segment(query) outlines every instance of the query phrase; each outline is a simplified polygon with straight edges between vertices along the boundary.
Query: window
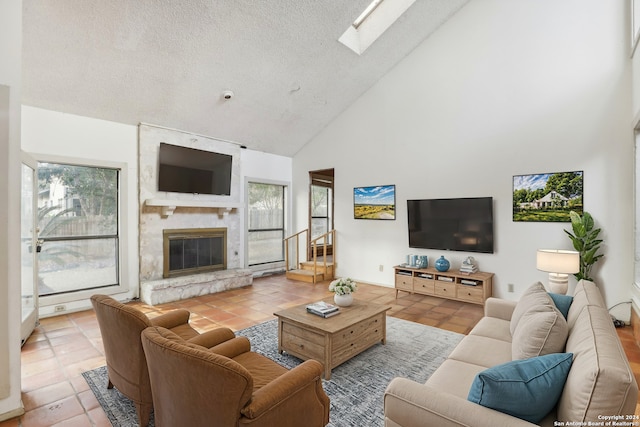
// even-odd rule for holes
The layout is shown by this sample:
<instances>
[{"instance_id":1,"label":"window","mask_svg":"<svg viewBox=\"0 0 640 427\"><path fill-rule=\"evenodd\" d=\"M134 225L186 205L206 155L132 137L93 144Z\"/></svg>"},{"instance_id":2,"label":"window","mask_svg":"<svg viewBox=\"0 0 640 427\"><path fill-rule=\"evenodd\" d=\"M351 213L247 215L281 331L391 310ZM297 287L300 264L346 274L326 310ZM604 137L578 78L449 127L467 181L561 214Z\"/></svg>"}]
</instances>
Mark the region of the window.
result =
<instances>
[{"instance_id":1,"label":"window","mask_svg":"<svg viewBox=\"0 0 640 427\"><path fill-rule=\"evenodd\" d=\"M353 23L352 26L356 29L358 29L364 22L375 10L380 4L384 0L375 0L367 6L367 7L356 19Z\"/></svg>"},{"instance_id":2,"label":"window","mask_svg":"<svg viewBox=\"0 0 640 427\"><path fill-rule=\"evenodd\" d=\"M39 237L42 248L38 256L39 296L63 294L88 289L95 289L119 284L119 198L118 194L120 170L112 168L73 165L60 163L38 163L38 217Z\"/></svg>"},{"instance_id":3,"label":"window","mask_svg":"<svg viewBox=\"0 0 640 427\"><path fill-rule=\"evenodd\" d=\"M248 265L253 266L284 261L284 249L283 240L285 236L285 217L284 212L286 187L284 185L248 182Z\"/></svg>"},{"instance_id":4,"label":"window","mask_svg":"<svg viewBox=\"0 0 640 427\"><path fill-rule=\"evenodd\" d=\"M331 204L332 190L330 187L315 185L312 184L311 189L311 239L321 236L331 230Z\"/></svg>"},{"instance_id":5,"label":"window","mask_svg":"<svg viewBox=\"0 0 640 427\"><path fill-rule=\"evenodd\" d=\"M359 55L360 55L373 43L411 7L416 2L413 0L373 0L371 4L362 12L340 37L338 41Z\"/></svg>"},{"instance_id":6,"label":"window","mask_svg":"<svg viewBox=\"0 0 640 427\"><path fill-rule=\"evenodd\" d=\"M333 222L334 202L333 198L334 178L334 169L324 169L324 170L309 171L310 182L309 191L309 239L310 241L325 234L333 229ZM331 246L333 243L330 234L329 239L326 243ZM328 251L328 254L332 253Z\"/></svg>"}]
</instances>

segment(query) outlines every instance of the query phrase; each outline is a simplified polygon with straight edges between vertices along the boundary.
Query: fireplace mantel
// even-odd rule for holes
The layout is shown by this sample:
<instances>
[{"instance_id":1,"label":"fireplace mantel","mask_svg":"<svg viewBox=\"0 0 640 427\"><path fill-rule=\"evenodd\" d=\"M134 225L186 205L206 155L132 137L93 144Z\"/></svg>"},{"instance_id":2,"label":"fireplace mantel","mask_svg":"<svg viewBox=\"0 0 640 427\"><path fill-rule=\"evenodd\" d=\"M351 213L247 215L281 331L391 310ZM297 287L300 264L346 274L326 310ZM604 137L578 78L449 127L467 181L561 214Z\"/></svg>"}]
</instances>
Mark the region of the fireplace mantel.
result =
<instances>
[{"instance_id":1,"label":"fireplace mantel","mask_svg":"<svg viewBox=\"0 0 640 427\"><path fill-rule=\"evenodd\" d=\"M154 198L150 199L145 199L145 205L148 206L161 207L162 209L161 216L167 217L173 214L177 207L205 208L216 209L219 216L226 216L234 209L239 209L243 207L242 203L238 203L223 201L211 201L189 200L183 200L163 199Z\"/></svg>"}]
</instances>

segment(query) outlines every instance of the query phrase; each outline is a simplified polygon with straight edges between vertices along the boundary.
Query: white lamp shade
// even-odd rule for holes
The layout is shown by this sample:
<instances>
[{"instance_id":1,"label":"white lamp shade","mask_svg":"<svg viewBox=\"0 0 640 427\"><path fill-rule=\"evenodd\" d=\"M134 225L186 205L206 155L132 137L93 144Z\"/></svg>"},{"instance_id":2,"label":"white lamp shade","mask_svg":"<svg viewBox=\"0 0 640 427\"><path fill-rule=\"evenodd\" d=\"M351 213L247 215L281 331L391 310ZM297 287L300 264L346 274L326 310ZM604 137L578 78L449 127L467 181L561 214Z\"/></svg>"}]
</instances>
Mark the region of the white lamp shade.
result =
<instances>
[{"instance_id":1,"label":"white lamp shade","mask_svg":"<svg viewBox=\"0 0 640 427\"><path fill-rule=\"evenodd\" d=\"M575 251L544 249L539 249L537 252L537 261L536 266L538 270L553 273L573 274L578 272L580 259L579 253Z\"/></svg>"}]
</instances>

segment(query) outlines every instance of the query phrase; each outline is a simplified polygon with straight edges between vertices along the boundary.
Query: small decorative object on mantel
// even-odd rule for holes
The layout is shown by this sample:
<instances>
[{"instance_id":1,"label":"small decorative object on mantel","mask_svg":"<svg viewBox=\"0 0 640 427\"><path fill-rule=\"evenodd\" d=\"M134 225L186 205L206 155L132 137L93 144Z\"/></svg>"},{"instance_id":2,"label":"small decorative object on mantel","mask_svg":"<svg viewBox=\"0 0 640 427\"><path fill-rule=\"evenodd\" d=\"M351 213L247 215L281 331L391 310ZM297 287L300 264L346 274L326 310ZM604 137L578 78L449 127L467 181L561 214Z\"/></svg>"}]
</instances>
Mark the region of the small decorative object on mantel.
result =
<instances>
[{"instance_id":1,"label":"small decorative object on mantel","mask_svg":"<svg viewBox=\"0 0 640 427\"><path fill-rule=\"evenodd\" d=\"M441 272L445 272L449 270L450 266L450 262L443 256L440 257L440 258L435 261L435 269Z\"/></svg>"},{"instance_id":2,"label":"small decorative object on mantel","mask_svg":"<svg viewBox=\"0 0 640 427\"><path fill-rule=\"evenodd\" d=\"M470 274L478 272L478 269L474 258L470 256L469 256L462 262L462 266L460 267L460 271L461 273Z\"/></svg>"},{"instance_id":3,"label":"small decorative object on mantel","mask_svg":"<svg viewBox=\"0 0 640 427\"><path fill-rule=\"evenodd\" d=\"M330 291L335 293L334 297L334 301L336 305L344 307L351 305L353 302L353 298L352 293L356 291L357 287L357 283L350 278L341 278L335 280L330 283L329 288Z\"/></svg>"}]
</instances>

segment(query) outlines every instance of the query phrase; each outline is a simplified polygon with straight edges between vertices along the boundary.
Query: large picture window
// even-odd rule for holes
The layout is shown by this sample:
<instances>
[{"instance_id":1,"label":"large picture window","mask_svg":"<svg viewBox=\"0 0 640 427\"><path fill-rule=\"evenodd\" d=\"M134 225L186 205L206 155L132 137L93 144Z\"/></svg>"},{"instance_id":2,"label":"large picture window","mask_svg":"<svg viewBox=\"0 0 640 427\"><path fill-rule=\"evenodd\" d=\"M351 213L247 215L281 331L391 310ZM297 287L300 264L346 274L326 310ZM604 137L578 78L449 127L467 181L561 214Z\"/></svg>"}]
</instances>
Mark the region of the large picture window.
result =
<instances>
[{"instance_id":1,"label":"large picture window","mask_svg":"<svg viewBox=\"0 0 640 427\"><path fill-rule=\"evenodd\" d=\"M283 240L285 236L285 217L284 212L286 187L282 185L248 182L248 265L253 266L284 261L284 249Z\"/></svg>"},{"instance_id":2,"label":"large picture window","mask_svg":"<svg viewBox=\"0 0 640 427\"><path fill-rule=\"evenodd\" d=\"M39 251L38 257L39 295L45 296L118 285L119 277L119 238L118 207L119 170L111 168L72 165L59 163L38 163L38 205Z\"/></svg>"}]
</instances>

